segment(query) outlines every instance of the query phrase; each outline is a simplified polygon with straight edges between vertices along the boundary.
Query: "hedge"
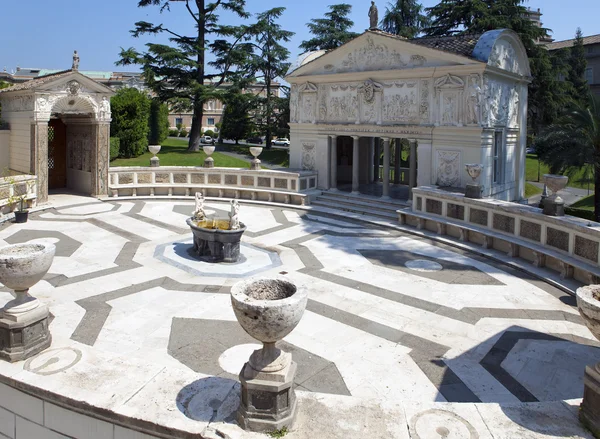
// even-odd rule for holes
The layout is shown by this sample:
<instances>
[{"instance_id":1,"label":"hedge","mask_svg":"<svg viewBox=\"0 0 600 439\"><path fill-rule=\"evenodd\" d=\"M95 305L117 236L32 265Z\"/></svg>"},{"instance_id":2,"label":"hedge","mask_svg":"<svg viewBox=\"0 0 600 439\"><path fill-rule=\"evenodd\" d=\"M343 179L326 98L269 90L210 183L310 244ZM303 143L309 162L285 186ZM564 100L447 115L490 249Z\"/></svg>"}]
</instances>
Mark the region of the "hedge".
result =
<instances>
[{"instance_id":1,"label":"hedge","mask_svg":"<svg viewBox=\"0 0 600 439\"><path fill-rule=\"evenodd\" d=\"M110 159L111 161L119 157L120 149L120 139L117 137L111 137L110 140Z\"/></svg>"}]
</instances>

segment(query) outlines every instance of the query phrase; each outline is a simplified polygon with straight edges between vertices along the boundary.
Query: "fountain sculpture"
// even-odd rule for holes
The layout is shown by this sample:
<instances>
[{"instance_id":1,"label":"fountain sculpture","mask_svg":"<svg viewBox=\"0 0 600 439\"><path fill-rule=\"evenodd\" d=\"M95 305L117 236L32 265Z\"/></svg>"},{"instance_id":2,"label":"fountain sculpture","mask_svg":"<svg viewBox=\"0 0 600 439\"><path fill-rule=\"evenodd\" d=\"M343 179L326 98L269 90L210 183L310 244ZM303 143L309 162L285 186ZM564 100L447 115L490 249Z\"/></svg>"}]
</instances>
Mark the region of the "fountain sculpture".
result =
<instances>
[{"instance_id":1,"label":"fountain sculpture","mask_svg":"<svg viewBox=\"0 0 600 439\"><path fill-rule=\"evenodd\" d=\"M231 201L231 211L229 214L229 219L208 218L204 210L204 196L200 193L196 193L196 201L195 210L192 216L187 222L191 229L193 234L194 250L202 261L209 262L237 262L240 257L240 244L241 238L246 229L245 225L239 221L239 203L236 199Z\"/></svg>"},{"instance_id":2,"label":"fountain sculpture","mask_svg":"<svg viewBox=\"0 0 600 439\"><path fill-rule=\"evenodd\" d=\"M14 291L15 299L7 303L0 311L0 358L11 362L22 361L35 355L51 345L51 337L48 326L49 308L28 293L29 289L42 279L49 269L52 263L56 248L52 243L26 243L6 246L0 249L0 282Z\"/></svg>"},{"instance_id":3,"label":"fountain sculpture","mask_svg":"<svg viewBox=\"0 0 600 439\"><path fill-rule=\"evenodd\" d=\"M292 361L291 354L282 351L276 347L276 343L291 332L299 323L307 304L307 291L285 280L275 279L250 279L235 284L231 291L231 302L236 317L241 326L249 335L263 343L263 348L255 351L243 367L239 376L242 387L240 404L237 414L238 423L244 429L257 432L267 432L290 427L294 420L296 409L296 400L293 385L297 364Z\"/></svg>"}]
</instances>

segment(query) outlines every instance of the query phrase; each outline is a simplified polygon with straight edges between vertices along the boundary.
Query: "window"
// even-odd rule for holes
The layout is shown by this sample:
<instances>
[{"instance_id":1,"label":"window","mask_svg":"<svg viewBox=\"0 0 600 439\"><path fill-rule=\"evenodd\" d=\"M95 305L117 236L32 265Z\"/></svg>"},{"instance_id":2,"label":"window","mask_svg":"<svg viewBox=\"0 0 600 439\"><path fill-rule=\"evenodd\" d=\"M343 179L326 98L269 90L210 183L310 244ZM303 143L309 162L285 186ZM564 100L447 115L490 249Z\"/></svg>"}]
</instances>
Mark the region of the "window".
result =
<instances>
[{"instance_id":1,"label":"window","mask_svg":"<svg viewBox=\"0 0 600 439\"><path fill-rule=\"evenodd\" d=\"M213 118L207 118L207 125L212 126L216 125L215 124L215 119Z\"/></svg>"},{"instance_id":2,"label":"window","mask_svg":"<svg viewBox=\"0 0 600 439\"><path fill-rule=\"evenodd\" d=\"M588 55L589 54L594 53L596 47L592 45L586 47Z\"/></svg>"},{"instance_id":3,"label":"window","mask_svg":"<svg viewBox=\"0 0 600 439\"><path fill-rule=\"evenodd\" d=\"M494 135L493 156L493 173L492 175L493 183L498 184L502 183L503 177L502 178L503 166L503 131L496 131Z\"/></svg>"},{"instance_id":4,"label":"window","mask_svg":"<svg viewBox=\"0 0 600 439\"><path fill-rule=\"evenodd\" d=\"M585 78L589 85L593 83L593 69L592 67L588 67L585 71Z\"/></svg>"},{"instance_id":5,"label":"window","mask_svg":"<svg viewBox=\"0 0 600 439\"><path fill-rule=\"evenodd\" d=\"M179 126L183 125L183 119L181 118L175 118L175 125L176 127Z\"/></svg>"}]
</instances>

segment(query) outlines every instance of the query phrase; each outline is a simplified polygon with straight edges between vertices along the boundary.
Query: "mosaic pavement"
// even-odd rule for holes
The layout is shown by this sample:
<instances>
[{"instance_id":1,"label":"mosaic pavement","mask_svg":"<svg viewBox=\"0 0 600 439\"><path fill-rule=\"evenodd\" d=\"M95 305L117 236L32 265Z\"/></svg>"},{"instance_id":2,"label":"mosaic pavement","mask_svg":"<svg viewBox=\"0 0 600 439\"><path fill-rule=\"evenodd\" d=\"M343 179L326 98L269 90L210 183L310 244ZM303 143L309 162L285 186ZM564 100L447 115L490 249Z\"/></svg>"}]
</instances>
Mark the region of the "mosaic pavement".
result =
<instances>
[{"instance_id":1,"label":"mosaic pavement","mask_svg":"<svg viewBox=\"0 0 600 439\"><path fill-rule=\"evenodd\" d=\"M242 205L240 216L249 229L244 235L240 263L215 265L193 260L191 234L184 222L193 209L192 201L104 202L82 199L85 203L41 212L24 224L4 224L0 230L0 245L39 240L54 242L58 251L48 276L30 291L50 306L53 319L50 328L54 338L52 349L23 364L0 364L1 374L126 415L143 417L149 405L171 404L174 412L155 413L156 422L190 430L189 419L198 420L198 432L235 409L238 371L257 344L238 326L229 302L230 286L247 276L283 276L309 290L309 301L302 321L282 344L299 364L296 384L308 407L323 398L335 401L336 410L344 410L344 400L376 401L393 414L392 404L401 404L401 432L380 437L499 437L489 425L500 415L491 413L499 408L548 403L558 414L550 420L536 419L537 435L517 437L546 437L543 429L564 429L565 435L582 434L575 419L576 409L561 401L582 398L584 366L600 359L600 346L581 321L572 297L526 274L431 240L378 226L312 211L270 206ZM227 216L227 203L208 203L208 215ZM517 420L523 411L501 410L516 426L529 423ZM0 306L12 298L3 288L0 292ZM485 414L477 403L490 403Z\"/></svg>"}]
</instances>

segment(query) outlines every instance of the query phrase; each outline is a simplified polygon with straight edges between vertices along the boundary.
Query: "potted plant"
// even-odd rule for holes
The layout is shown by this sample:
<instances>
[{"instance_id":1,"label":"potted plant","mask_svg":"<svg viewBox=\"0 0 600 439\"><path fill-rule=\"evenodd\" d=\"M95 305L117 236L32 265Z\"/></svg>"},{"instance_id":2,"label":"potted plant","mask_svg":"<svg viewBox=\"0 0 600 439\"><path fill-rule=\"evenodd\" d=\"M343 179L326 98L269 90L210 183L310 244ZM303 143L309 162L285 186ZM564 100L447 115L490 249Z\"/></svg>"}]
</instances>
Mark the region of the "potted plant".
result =
<instances>
[{"instance_id":1,"label":"potted plant","mask_svg":"<svg viewBox=\"0 0 600 439\"><path fill-rule=\"evenodd\" d=\"M23 223L27 222L29 210L27 202L27 198L31 188L34 181L32 180L24 182L26 188L17 192L16 189L18 183L14 178L9 181L12 186L12 195L9 196L8 200L8 204L13 211L15 215L15 223ZM14 207L18 207L16 211Z\"/></svg>"}]
</instances>

